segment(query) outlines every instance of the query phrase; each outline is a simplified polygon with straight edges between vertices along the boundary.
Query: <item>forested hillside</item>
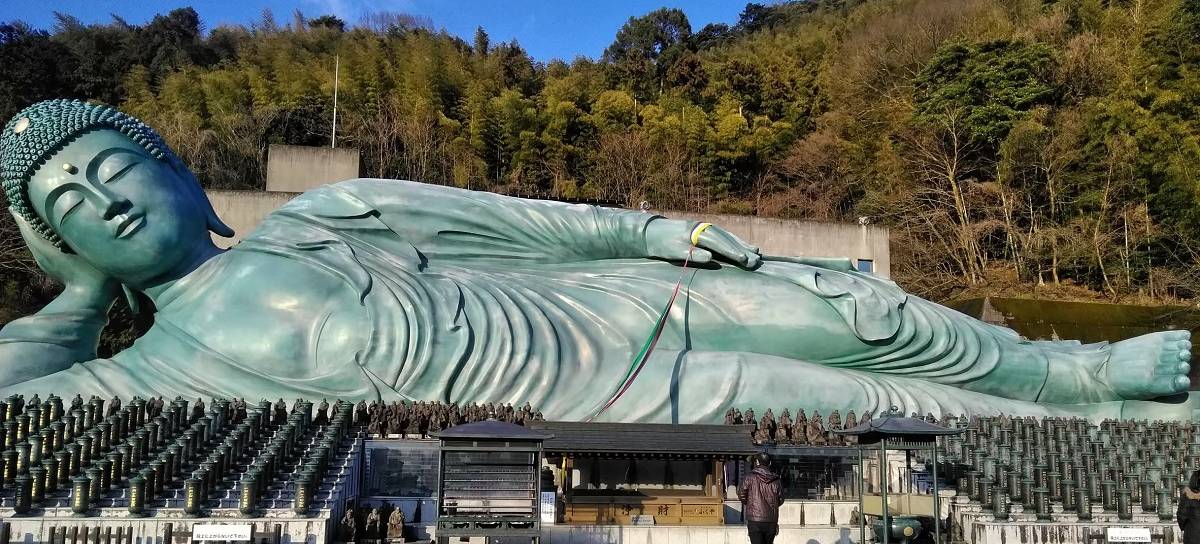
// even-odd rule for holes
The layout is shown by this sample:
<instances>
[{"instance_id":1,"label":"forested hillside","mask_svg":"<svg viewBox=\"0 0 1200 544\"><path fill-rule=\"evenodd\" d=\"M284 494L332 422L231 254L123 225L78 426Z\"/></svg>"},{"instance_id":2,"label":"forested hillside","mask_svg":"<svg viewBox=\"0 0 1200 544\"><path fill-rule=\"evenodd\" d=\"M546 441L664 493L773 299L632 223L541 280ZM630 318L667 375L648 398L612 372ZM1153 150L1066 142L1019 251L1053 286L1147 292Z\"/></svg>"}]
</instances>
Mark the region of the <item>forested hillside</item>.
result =
<instances>
[{"instance_id":1,"label":"forested hillside","mask_svg":"<svg viewBox=\"0 0 1200 544\"><path fill-rule=\"evenodd\" d=\"M336 55L339 68L337 144L361 149L367 174L524 195L768 216L877 223L893 227L894 276L903 287L936 300L967 294L1038 289L1048 296L1096 296L1114 299L1190 299L1200 293L1200 140L1200 0L827 0L746 5L737 24L692 28L684 12L667 8L629 18L600 59L535 61L516 43L492 43L482 28L470 43L404 14L380 13L359 21L264 14L254 25L207 28L192 9L174 10L138 27L123 21L87 26L63 13L54 28L41 30L14 21L0 26L0 116L46 97L75 96L117 104L159 129L210 188L262 188L268 144L330 145ZM9 235L5 264L19 275L30 264Z\"/></svg>"}]
</instances>

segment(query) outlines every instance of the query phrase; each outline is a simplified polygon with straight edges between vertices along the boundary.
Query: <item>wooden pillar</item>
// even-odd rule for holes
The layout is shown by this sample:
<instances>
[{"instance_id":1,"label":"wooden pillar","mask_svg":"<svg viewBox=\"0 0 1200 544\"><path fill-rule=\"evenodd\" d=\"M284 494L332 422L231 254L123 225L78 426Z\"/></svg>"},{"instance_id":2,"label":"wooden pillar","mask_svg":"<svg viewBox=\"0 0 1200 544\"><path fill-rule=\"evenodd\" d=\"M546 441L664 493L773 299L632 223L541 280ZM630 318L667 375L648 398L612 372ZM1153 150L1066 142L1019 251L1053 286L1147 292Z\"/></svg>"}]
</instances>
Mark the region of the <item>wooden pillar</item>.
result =
<instances>
[{"instance_id":1,"label":"wooden pillar","mask_svg":"<svg viewBox=\"0 0 1200 544\"><path fill-rule=\"evenodd\" d=\"M716 462L710 462L706 471L704 484L705 488L705 496L712 497L717 495L715 487L715 483L717 479L716 470Z\"/></svg>"},{"instance_id":2,"label":"wooden pillar","mask_svg":"<svg viewBox=\"0 0 1200 544\"><path fill-rule=\"evenodd\" d=\"M565 453L562 461L563 473L561 478L563 490L564 512L564 521L568 522L572 521L572 499L573 477L573 459L569 453Z\"/></svg>"},{"instance_id":3,"label":"wooden pillar","mask_svg":"<svg viewBox=\"0 0 1200 544\"><path fill-rule=\"evenodd\" d=\"M714 463L714 480L716 487L716 491L715 495L723 501L725 498L725 491L727 487L725 482L724 461L718 458Z\"/></svg>"}]
</instances>

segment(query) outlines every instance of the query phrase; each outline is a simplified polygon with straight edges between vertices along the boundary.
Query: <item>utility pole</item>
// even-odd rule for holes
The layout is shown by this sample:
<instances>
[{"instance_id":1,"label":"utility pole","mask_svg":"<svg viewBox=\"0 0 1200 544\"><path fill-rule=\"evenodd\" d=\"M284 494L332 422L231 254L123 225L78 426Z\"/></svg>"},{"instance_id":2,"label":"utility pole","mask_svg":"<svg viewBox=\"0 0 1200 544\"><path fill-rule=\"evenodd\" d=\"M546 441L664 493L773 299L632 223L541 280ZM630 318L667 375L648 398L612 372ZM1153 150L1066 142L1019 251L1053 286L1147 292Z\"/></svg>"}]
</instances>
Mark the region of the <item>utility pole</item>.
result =
<instances>
[{"instance_id":1,"label":"utility pole","mask_svg":"<svg viewBox=\"0 0 1200 544\"><path fill-rule=\"evenodd\" d=\"M331 148L336 148L337 111L339 74L340 62L340 56L335 55L335 77L333 103L333 116L331 142Z\"/></svg>"}]
</instances>

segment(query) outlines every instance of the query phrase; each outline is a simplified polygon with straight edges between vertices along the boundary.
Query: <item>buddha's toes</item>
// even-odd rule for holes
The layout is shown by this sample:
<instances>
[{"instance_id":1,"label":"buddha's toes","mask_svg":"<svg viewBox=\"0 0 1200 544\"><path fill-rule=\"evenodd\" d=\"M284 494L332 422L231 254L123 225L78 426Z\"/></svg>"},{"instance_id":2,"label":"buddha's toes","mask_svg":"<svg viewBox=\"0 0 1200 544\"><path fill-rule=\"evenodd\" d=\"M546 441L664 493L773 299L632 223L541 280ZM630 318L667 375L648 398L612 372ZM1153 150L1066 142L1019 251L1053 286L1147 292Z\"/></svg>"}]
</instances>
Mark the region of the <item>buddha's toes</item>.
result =
<instances>
[{"instance_id":1,"label":"buddha's toes","mask_svg":"<svg viewBox=\"0 0 1200 544\"><path fill-rule=\"evenodd\" d=\"M1191 350L1190 331L1167 331L1149 334L1114 343L1105 371L1108 384L1119 397L1130 400L1151 399L1176 394L1188 390L1190 382L1189 378Z\"/></svg>"}]
</instances>

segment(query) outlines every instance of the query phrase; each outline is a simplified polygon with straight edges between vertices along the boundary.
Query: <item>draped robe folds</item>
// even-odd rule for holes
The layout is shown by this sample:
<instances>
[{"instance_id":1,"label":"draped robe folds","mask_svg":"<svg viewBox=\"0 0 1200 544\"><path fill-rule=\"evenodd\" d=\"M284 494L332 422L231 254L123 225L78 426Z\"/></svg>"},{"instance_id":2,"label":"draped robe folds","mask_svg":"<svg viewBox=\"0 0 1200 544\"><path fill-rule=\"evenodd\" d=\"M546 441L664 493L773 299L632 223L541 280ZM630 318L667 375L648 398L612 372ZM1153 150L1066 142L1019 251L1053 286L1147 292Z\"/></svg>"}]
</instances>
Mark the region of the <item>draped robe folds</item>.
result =
<instances>
[{"instance_id":1,"label":"draped robe folds","mask_svg":"<svg viewBox=\"0 0 1200 544\"><path fill-rule=\"evenodd\" d=\"M991 326L905 293L888 280L854 271L847 260L769 258L754 272L723 264L689 268L645 257L645 230L656 217L645 213L521 199L395 180L354 180L310 191L273 212L242 242L176 282L158 300L154 326L132 346L111 358L81 362L66 370L0 389L0 396L13 393L186 396L283 397L531 403L549 418L575 420L590 417L614 394L679 280L684 284L656 350L632 387L600 420L718 422L729 406L766 408L802 404L816 408L879 412L895 404L905 411L1111 416L1120 414L1120 401L1067 406L1038 403L1050 364L1040 350L1008 329ZM301 346L269 362L210 339L229 312L252 316L261 309L251 305L210 304L234 282L253 281L281 297L311 291L311 286L291 284L287 277L248 279L244 262L276 257L321 273L346 293L340 303L364 332L363 341L332 352L321 348L323 330L319 323L288 329L264 311L258 336L287 335ZM3 342L25 342L51 349L71 349L79 341L68 327L38 327L19 319L8 327ZM1001 372L1027 374L1004 398L979 392ZM832 316L813 323L760 317L774 305L768 316ZM821 340L860 347L842 351L823 349ZM756 326L771 348L755 349ZM796 349L773 339L796 334ZM1019 368L1010 368L1013 350L1023 350ZM25 318L53 322L54 315Z\"/></svg>"}]
</instances>

